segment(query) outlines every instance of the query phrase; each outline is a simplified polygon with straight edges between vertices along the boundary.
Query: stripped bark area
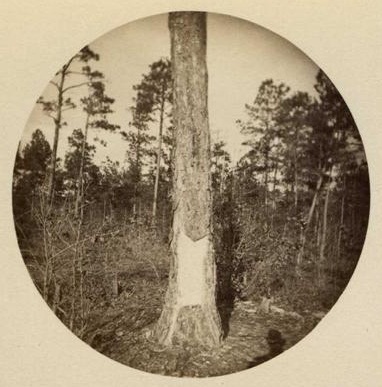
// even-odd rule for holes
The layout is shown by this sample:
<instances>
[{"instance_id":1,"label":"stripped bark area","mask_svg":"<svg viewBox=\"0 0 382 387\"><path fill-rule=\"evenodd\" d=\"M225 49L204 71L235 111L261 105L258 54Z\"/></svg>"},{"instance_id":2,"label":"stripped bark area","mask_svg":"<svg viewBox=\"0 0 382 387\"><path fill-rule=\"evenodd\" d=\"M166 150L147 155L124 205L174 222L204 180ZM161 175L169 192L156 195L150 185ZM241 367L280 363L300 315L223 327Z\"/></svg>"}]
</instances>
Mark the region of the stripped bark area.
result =
<instances>
[{"instance_id":1,"label":"stripped bark area","mask_svg":"<svg viewBox=\"0 0 382 387\"><path fill-rule=\"evenodd\" d=\"M211 233L212 200L211 196L210 157L210 139L208 119L206 48L206 14L197 12L176 12L169 15L169 25L171 40L174 92L173 116L176 133L176 144L174 158L173 217L172 256L168 288L164 307L154 333L160 344L169 345L186 343L211 347L219 344L221 337L221 325L216 306L216 271Z\"/></svg>"}]
</instances>

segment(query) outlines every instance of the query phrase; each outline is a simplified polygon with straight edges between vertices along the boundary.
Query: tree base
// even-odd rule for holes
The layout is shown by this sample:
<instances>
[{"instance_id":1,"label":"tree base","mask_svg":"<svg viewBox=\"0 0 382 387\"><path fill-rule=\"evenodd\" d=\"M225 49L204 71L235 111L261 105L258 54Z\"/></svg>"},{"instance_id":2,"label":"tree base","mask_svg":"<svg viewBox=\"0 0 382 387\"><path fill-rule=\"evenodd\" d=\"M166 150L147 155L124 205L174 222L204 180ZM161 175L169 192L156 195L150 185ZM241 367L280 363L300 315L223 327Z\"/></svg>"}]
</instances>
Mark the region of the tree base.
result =
<instances>
[{"instance_id":1,"label":"tree base","mask_svg":"<svg viewBox=\"0 0 382 387\"><path fill-rule=\"evenodd\" d=\"M210 348L218 346L221 342L221 335L220 322L217 315L208 307L204 305L191 305L189 306L184 306L180 308L176 307L171 307L163 311L161 317L153 331L153 335L159 344L166 346L196 346L200 348Z\"/></svg>"}]
</instances>

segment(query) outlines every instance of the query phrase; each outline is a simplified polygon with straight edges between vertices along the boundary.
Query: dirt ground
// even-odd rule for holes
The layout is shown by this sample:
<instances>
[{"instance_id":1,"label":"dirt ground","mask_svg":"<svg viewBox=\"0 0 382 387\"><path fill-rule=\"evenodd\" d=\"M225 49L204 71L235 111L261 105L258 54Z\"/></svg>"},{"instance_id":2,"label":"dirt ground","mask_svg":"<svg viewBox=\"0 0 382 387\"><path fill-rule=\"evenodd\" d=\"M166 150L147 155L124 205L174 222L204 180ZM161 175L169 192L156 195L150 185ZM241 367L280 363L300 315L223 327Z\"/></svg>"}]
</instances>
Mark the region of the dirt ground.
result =
<instances>
[{"instance_id":1,"label":"dirt ground","mask_svg":"<svg viewBox=\"0 0 382 387\"><path fill-rule=\"evenodd\" d=\"M107 356L127 366L147 372L165 375L183 377L208 377L233 373L250 368L270 359L294 345L312 330L319 320L310 313L299 315L281 311L262 311L259 304L254 301L240 301L235 303L229 322L229 328L228 333L221 345L217 348L209 350L202 350L188 347L162 348L149 340L147 332L159 317L166 283L164 282L155 286L148 287L138 279L135 284L129 283L135 289L134 293L125 288L121 295L92 318L98 322L89 335L83 339L95 349Z\"/></svg>"}]
</instances>

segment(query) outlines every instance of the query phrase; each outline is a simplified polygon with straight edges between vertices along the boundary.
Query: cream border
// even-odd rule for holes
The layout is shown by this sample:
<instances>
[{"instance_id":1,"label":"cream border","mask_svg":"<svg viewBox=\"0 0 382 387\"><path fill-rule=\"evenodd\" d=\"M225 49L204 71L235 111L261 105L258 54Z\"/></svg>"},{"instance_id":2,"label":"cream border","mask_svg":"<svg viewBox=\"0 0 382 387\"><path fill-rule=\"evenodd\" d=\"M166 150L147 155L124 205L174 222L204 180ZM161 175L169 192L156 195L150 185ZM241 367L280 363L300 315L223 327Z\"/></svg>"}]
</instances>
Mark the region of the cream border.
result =
<instances>
[{"instance_id":1,"label":"cream border","mask_svg":"<svg viewBox=\"0 0 382 387\"><path fill-rule=\"evenodd\" d=\"M379 165L382 146L382 50L381 5L379 1L313 0L301 1L259 0L221 1L203 0L131 1L50 0L18 1L2 0L0 7L2 18L0 25L1 79L0 103L3 132L1 144L0 204L1 210L0 235L2 248L1 293L0 384L8 387L33 386L45 387L58 386L175 386L179 385L248 386L382 386L382 266L380 229L382 180ZM119 25L151 14L187 9L224 13L250 20L268 28L293 42L326 71L343 95L355 117L363 138L370 167L372 186L372 206L369 230L363 254L353 279L338 303L313 332L300 343L276 359L254 369L228 376L202 380L168 378L143 373L118 364L92 350L71 334L51 313L37 294L22 263L17 247L13 227L10 206L11 179L13 160L18 141L33 104L49 78L62 63L82 46Z\"/></svg>"}]
</instances>

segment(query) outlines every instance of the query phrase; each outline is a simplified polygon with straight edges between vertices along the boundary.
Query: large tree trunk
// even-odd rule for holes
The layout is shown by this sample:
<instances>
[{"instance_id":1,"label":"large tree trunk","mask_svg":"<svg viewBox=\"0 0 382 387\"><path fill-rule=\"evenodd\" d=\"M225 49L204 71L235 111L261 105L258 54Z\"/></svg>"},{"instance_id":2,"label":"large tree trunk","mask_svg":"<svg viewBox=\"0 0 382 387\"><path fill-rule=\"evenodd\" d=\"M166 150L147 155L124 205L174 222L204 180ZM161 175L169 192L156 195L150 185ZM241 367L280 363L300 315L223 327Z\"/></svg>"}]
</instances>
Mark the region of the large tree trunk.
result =
<instances>
[{"instance_id":1,"label":"large tree trunk","mask_svg":"<svg viewBox=\"0 0 382 387\"><path fill-rule=\"evenodd\" d=\"M172 259L169 278L169 284L163 310L154 332L160 344L169 345L187 343L211 347L219 344L221 339L221 325L216 306L216 271L211 233L211 222L212 214L210 168L210 138L208 121L206 49L206 14L197 12L176 12L169 15L169 23L171 42L174 89L174 102L173 111L176 134L175 165L173 189L174 207L172 246Z\"/></svg>"}]
</instances>

